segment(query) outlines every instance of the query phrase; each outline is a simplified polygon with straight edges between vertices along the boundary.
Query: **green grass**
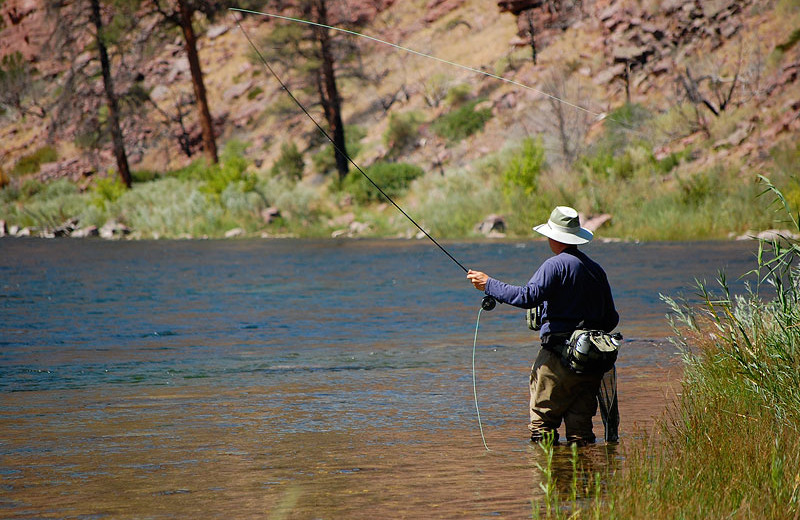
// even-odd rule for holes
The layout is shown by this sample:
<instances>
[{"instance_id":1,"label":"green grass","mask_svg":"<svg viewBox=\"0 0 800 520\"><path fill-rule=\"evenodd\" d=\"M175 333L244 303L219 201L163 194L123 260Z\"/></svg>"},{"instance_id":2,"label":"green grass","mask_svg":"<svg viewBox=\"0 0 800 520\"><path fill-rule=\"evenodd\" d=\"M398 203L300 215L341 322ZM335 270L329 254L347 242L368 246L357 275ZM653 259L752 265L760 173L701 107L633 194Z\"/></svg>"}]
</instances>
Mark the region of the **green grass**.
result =
<instances>
[{"instance_id":1,"label":"green grass","mask_svg":"<svg viewBox=\"0 0 800 520\"><path fill-rule=\"evenodd\" d=\"M672 310L678 343L684 352L685 376L680 400L664 422L657 442L638 447L629 460L627 473L615 489L615 514L620 518L642 517L645 511L650 518L793 518L800 513L800 330L800 281L797 260L800 255L800 242L791 241L763 242L753 273L759 281L744 295L731 295L724 275L720 275L717 294L703 284L698 284L699 302L689 303L669 297L665 298ZM800 231L795 219L793 231Z\"/></svg>"},{"instance_id":2,"label":"green grass","mask_svg":"<svg viewBox=\"0 0 800 520\"><path fill-rule=\"evenodd\" d=\"M31 153L20 158L15 165L12 171L12 175L20 176L38 172L42 163L57 161L58 157L56 150L47 144Z\"/></svg>"},{"instance_id":3,"label":"green grass","mask_svg":"<svg viewBox=\"0 0 800 520\"><path fill-rule=\"evenodd\" d=\"M483 100L479 99L464 104L439 117L437 120L432 123L431 128L437 135L451 142L458 142L473 134L482 130L486 122L493 116L490 108L483 108L476 110L476 106Z\"/></svg>"},{"instance_id":4,"label":"green grass","mask_svg":"<svg viewBox=\"0 0 800 520\"><path fill-rule=\"evenodd\" d=\"M548 464L542 465L544 499L532 517L575 518L663 519L750 518L781 519L800 516L800 327L800 242L791 239L761 243L752 274L754 281L744 294L732 295L724 274L720 274L716 292L703 283L698 283L693 301L664 296L670 310L677 345L683 353L684 374L681 393L654 433L628 443L623 471L606 475L610 484L593 502L577 502L571 497L558 496L552 485ZM767 180L762 178L766 192L789 218L794 232L800 232L797 218L782 193Z\"/></svg>"}]
</instances>

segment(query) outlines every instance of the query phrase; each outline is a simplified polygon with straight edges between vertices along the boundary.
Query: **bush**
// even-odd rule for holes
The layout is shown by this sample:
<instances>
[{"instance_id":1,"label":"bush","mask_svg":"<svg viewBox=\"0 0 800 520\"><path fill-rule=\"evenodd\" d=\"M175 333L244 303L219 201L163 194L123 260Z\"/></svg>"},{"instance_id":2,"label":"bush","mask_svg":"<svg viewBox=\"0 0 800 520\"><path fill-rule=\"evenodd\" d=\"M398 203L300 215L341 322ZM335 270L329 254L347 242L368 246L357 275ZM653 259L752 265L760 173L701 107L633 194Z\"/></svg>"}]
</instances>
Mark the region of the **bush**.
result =
<instances>
[{"instance_id":1,"label":"bush","mask_svg":"<svg viewBox=\"0 0 800 520\"><path fill-rule=\"evenodd\" d=\"M263 91L263 90L260 86L256 86L248 91L247 96L247 100L252 100L259 96Z\"/></svg>"},{"instance_id":2,"label":"bush","mask_svg":"<svg viewBox=\"0 0 800 520\"><path fill-rule=\"evenodd\" d=\"M322 174L327 174L336 170L335 150L332 144L328 140L320 151L312 156L312 162L315 172ZM363 128L356 126L347 126L345 129L345 143L347 155L353 158L357 156L361 149L360 141L366 136L366 132Z\"/></svg>"},{"instance_id":3,"label":"bush","mask_svg":"<svg viewBox=\"0 0 800 520\"><path fill-rule=\"evenodd\" d=\"M419 125L423 117L419 112L413 111L400 114L393 113L390 115L387 129L384 133L383 138L384 145L390 150L389 154L393 156L398 154L407 148L414 144L419 135Z\"/></svg>"},{"instance_id":4,"label":"bush","mask_svg":"<svg viewBox=\"0 0 800 520\"><path fill-rule=\"evenodd\" d=\"M495 166L487 164L489 158L477 169L457 169L447 172L443 175L427 175L414 182L409 197L419 201L418 205L414 210L414 218L435 237L468 237L473 235L475 226L490 213L499 212L502 202L499 190L493 189L492 181L498 178L499 174L492 175ZM416 233L416 229L404 218L400 217L395 219L398 233Z\"/></svg>"},{"instance_id":5,"label":"bush","mask_svg":"<svg viewBox=\"0 0 800 520\"><path fill-rule=\"evenodd\" d=\"M152 170L135 170L131 172L132 183L139 183L150 182L160 177L160 173Z\"/></svg>"},{"instance_id":6,"label":"bush","mask_svg":"<svg viewBox=\"0 0 800 520\"><path fill-rule=\"evenodd\" d=\"M248 163L244 156L247 144L235 140L226 143L218 164L208 164L205 159L200 159L174 173L179 179L186 180L203 181L199 189L218 202L221 195L230 184L240 184L242 191L249 192L255 190L256 180L254 175L247 172Z\"/></svg>"},{"instance_id":7,"label":"bush","mask_svg":"<svg viewBox=\"0 0 800 520\"><path fill-rule=\"evenodd\" d=\"M451 142L458 142L482 130L486 122L493 116L490 108L475 109L478 104L483 100L478 99L465 104L439 117L432 125L432 130L441 137L446 139Z\"/></svg>"},{"instance_id":8,"label":"bush","mask_svg":"<svg viewBox=\"0 0 800 520\"><path fill-rule=\"evenodd\" d=\"M93 186L93 201L96 206L101 209L107 208L109 204L117 201L125 192L128 189L118 176L114 175L112 176L98 179Z\"/></svg>"},{"instance_id":9,"label":"bush","mask_svg":"<svg viewBox=\"0 0 800 520\"><path fill-rule=\"evenodd\" d=\"M521 150L512 157L502 174L504 193L508 199L514 192L522 190L525 195L532 195L537 190L537 181L545 162L545 153L541 138L526 138L523 142Z\"/></svg>"},{"instance_id":10,"label":"bush","mask_svg":"<svg viewBox=\"0 0 800 520\"><path fill-rule=\"evenodd\" d=\"M365 172L372 180L376 184L382 189L384 193L393 198L403 194L407 189L411 181L423 175L424 171L420 167L406 163L395 163L379 162L368 168ZM365 203L377 201L382 198L380 192L358 171L351 171L346 178L344 184L345 190L351 193L358 202Z\"/></svg>"},{"instance_id":11,"label":"bush","mask_svg":"<svg viewBox=\"0 0 800 520\"><path fill-rule=\"evenodd\" d=\"M754 276L755 288L751 285L747 294L733 296L723 273L717 280L722 293L712 295L705 283L698 282L696 289L702 301L695 303L663 297L670 307L676 338L684 357L684 382L675 407L662 424L662 436L658 442L643 442L626 463L629 467L612 489L611 506L613 513L603 517L627 518L647 516L653 518L795 518L800 510L797 469L800 462L800 448L797 433L800 428L800 331L796 326L800 317L799 275L797 266L800 244L796 240L776 241L760 240ZM800 228L779 192L764 179L778 206L783 205L795 233Z\"/></svg>"},{"instance_id":12,"label":"bush","mask_svg":"<svg viewBox=\"0 0 800 520\"><path fill-rule=\"evenodd\" d=\"M14 167L13 172L16 175L25 175L39 172L41 164L55 161L59 158L56 151L53 147L46 145L28 155L24 156L18 160Z\"/></svg>"},{"instance_id":13,"label":"bush","mask_svg":"<svg viewBox=\"0 0 800 520\"><path fill-rule=\"evenodd\" d=\"M467 84L460 84L449 89L446 96L445 100L448 105L452 107L456 107L461 106L468 101L472 91L472 87Z\"/></svg>"},{"instance_id":14,"label":"bush","mask_svg":"<svg viewBox=\"0 0 800 520\"><path fill-rule=\"evenodd\" d=\"M270 171L271 175L276 176L283 175L290 179L298 180L302 178L304 172L305 164L303 157L296 144L293 142L291 143L283 143L281 146L281 151L280 155L273 165Z\"/></svg>"}]
</instances>

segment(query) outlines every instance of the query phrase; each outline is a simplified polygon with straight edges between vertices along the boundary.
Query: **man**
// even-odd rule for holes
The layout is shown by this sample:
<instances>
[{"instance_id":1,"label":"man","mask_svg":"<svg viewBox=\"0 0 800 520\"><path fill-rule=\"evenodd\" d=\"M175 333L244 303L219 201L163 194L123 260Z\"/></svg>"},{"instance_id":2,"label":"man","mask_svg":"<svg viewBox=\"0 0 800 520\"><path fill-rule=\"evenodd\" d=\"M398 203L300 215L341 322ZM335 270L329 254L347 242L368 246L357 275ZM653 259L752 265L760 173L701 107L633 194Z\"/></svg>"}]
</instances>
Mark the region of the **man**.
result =
<instances>
[{"instance_id":1,"label":"man","mask_svg":"<svg viewBox=\"0 0 800 520\"><path fill-rule=\"evenodd\" d=\"M573 331L579 328L600 330L611 332L619 322L606 274L602 268L576 247L592 240L594 234L580 226L578 213L570 207L559 206L554 209L547 223L532 228L537 232L547 237L554 256L544 262L525 286L517 286L506 284L479 271L469 270L467 277L477 289L499 301L521 308L530 309L541 306L541 337L542 347L532 367L530 378L530 423L531 441L539 442L549 433L558 441L558 428L563 420L565 425L567 442L585 445L595 441L591 420L597 410L596 396L603 374L575 374L562 363L559 347L565 345Z\"/></svg>"}]
</instances>

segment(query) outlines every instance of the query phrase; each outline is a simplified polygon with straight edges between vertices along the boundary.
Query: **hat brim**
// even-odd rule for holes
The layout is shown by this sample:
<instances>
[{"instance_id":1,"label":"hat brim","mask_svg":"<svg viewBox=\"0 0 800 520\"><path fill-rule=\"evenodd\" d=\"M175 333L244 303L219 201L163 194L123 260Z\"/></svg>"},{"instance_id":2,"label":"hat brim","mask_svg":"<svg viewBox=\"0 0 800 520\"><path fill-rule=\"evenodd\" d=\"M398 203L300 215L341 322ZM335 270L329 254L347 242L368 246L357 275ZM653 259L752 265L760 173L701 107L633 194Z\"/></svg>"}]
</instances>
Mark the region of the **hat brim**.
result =
<instances>
[{"instance_id":1,"label":"hat brim","mask_svg":"<svg viewBox=\"0 0 800 520\"><path fill-rule=\"evenodd\" d=\"M534 227L533 230L541 234L558 242L571 245L579 245L589 243L593 238L593 233L585 228L581 227L574 233L570 233L551 227L548 222Z\"/></svg>"}]
</instances>

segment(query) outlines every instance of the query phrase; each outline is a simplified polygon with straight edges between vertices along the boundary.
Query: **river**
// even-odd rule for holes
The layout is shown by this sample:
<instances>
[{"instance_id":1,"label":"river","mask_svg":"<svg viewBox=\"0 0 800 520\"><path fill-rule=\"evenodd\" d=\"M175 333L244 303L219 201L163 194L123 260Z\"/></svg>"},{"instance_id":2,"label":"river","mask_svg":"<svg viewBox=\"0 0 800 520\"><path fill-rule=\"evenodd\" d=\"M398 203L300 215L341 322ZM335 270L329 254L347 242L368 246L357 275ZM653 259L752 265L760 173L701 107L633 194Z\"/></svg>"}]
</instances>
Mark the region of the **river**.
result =
<instances>
[{"instance_id":1,"label":"river","mask_svg":"<svg viewBox=\"0 0 800 520\"><path fill-rule=\"evenodd\" d=\"M0 239L0 514L4 518L485 518L529 518L539 496L541 450L527 441L527 377L538 345L520 310L503 305L481 315L475 362L480 412L489 452L483 447L472 394L472 342L481 295L470 286L462 270L428 242L368 240L129 241L12 239ZM723 268L731 281L754 266L754 243L593 243L582 249L606 268L621 317L620 330L625 336L618 364L621 444L597 444L580 451L580 464L588 473L624 463L625 446L652 426L676 391L680 368L659 294L691 296L694 279L713 280ZM444 243L458 261L511 283L523 284L550 252L544 241Z\"/></svg>"}]
</instances>

